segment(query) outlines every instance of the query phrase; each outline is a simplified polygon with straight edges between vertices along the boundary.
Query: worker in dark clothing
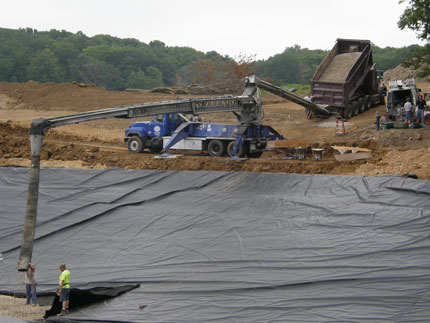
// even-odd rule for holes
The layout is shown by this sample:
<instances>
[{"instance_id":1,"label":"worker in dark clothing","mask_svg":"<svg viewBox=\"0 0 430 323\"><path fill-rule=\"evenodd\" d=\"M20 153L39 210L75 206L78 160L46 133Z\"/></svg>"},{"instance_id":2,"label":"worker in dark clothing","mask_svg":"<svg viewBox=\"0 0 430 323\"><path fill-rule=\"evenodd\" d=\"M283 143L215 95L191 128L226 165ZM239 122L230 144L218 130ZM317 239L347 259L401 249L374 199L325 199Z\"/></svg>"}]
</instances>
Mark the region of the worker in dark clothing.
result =
<instances>
[{"instance_id":1,"label":"worker in dark clothing","mask_svg":"<svg viewBox=\"0 0 430 323\"><path fill-rule=\"evenodd\" d=\"M422 124L424 124L424 113L425 109L427 106L425 101L422 95L419 95L419 98L416 103L417 108L416 113L416 117L414 121L415 122L419 122Z\"/></svg>"},{"instance_id":2,"label":"worker in dark clothing","mask_svg":"<svg viewBox=\"0 0 430 323\"><path fill-rule=\"evenodd\" d=\"M307 119L311 119L313 114L312 110L308 107L305 107L305 111ZM313 97L310 95L308 95L304 97L305 100L311 102L313 101Z\"/></svg>"}]
</instances>

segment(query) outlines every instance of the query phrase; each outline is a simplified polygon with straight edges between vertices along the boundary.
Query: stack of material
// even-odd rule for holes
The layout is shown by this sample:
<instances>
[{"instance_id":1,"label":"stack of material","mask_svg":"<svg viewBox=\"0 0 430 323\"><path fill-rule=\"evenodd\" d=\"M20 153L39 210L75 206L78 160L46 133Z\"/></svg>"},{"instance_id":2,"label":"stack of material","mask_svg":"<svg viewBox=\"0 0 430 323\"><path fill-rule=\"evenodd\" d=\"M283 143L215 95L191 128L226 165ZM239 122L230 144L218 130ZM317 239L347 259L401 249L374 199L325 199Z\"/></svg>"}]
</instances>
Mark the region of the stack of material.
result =
<instances>
[{"instance_id":1,"label":"stack of material","mask_svg":"<svg viewBox=\"0 0 430 323\"><path fill-rule=\"evenodd\" d=\"M348 53L340 54L334 57L320 78L320 81L328 82L332 82L336 83L345 81L348 74L351 69L360 56L362 52L354 52Z\"/></svg>"},{"instance_id":2,"label":"stack of material","mask_svg":"<svg viewBox=\"0 0 430 323\"><path fill-rule=\"evenodd\" d=\"M340 155L334 155L335 159L339 161L346 161L362 159L366 159L371 157L371 150L365 148L357 147L336 146L332 146L332 148L338 150L340 153Z\"/></svg>"}]
</instances>

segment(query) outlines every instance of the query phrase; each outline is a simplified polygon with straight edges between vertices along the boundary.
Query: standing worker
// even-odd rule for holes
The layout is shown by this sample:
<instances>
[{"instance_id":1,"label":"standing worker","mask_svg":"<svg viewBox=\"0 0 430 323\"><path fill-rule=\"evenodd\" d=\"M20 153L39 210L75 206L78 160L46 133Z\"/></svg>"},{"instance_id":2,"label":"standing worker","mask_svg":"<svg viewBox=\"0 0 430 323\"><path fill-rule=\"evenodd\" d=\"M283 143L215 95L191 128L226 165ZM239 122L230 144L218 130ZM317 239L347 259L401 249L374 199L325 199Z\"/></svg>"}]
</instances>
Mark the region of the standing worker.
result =
<instances>
[{"instance_id":1,"label":"standing worker","mask_svg":"<svg viewBox=\"0 0 430 323\"><path fill-rule=\"evenodd\" d=\"M311 119L313 114L312 110L310 109L308 108L310 107L305 107L305 111L307 119ZM313 101L313 97L310 95L308 95L304 97L305 100L311 102Z\"/></svg>"},{"instance_id":2,"label":"standing worker","mask_svg":"<svg viewBox=\"0 0 430 323\"><path fill-rule=\"evenodd\" d=\"M412 118L411 112L412 110L412 104L409 97L406 98L406 103L404 105L405 116L409 127L410 127Z\"/></svg>"},{"instance_id":3,"label":"standing worker","mask_svg":"<svg viewBox=\"0 0 430 323\"><path fill-rule=\"evenodd\" d=\"M419 118L421 124L424 124L424 111L426 107L426 103L422 95L419 95L419 98L417 102L417 111L415 121L417 123Z\"/></svg>"},{"instance_id":4,"label":"standing worker","mask_svg":"<svg viewBox=\"0 0 430 323\"><path fill-rule=\"evenodd\" d=\"M33 263L29 262L28 265L28 269L25 273L26 296L26 304L29 305L30 303L34 306L38 305L37 304L37 297L36 286L35 271L36 267ZM20 262L21 261L18 261L18 266Z\"/></svg>"},{"instance_id":5,"label":"standing worker","mask_svg":"<svg viewBox=\"0 0 430 323\"><path fill-rule=\"evenodd\" d=\"M61 272L60 276L59 277L59 289L57 292L58 297L59 295L59 299L62 304L62 310L60 314L57 315L62 316L63 316L67 314L69 311L69 305L70 283L69 284L70 277L70 271L66 269L66 265L65 264L61 264L59 268Z\"/></svg>"}]
</instances>

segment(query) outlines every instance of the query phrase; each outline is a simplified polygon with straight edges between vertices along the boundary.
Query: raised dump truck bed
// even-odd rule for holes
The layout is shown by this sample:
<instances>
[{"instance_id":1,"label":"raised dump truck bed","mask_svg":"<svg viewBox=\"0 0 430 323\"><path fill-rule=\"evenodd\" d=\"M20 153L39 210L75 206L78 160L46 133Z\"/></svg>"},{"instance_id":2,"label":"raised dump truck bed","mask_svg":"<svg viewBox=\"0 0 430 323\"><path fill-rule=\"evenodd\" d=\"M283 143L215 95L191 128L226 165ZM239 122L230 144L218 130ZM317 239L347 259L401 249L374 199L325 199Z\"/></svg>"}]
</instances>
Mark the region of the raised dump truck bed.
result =
<instances>
[{"instance_id":1,"label":"raised dump truck bed","mask_svg":"<svg viewBox=\"0 0 430 323\"><path fill-rule=\"evenodd\" d=\"M322 62L316 71L311 81L311 93L314 103L322 105L328 105L330 110L338 112L346 118L359 114L369 109L373 106L383 102L383 96L378 93L378 83L376 71L374 67L372 55L371 44L369 40L359 40L337 39L335 45Z\"/></svg>"}]
</instances>

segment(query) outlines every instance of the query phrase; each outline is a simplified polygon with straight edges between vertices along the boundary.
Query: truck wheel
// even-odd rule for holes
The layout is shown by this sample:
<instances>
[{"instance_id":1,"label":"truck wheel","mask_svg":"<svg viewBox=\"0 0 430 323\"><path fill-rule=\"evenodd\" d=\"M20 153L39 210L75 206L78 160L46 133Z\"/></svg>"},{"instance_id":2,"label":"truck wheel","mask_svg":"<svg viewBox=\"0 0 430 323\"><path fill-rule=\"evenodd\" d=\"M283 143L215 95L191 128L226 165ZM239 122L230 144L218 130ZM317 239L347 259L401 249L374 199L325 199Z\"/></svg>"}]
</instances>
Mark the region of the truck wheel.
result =
<instances>
[{"instance_id":1,"label":"truck wheel","mask_svg":"<svg viewBox=\"0 0 430 323\"><path fill-rule=\"evenodd\" d=\"M133 136L128 139L128 150L133 153L141 153L143 150L143 144L142 139L138 136Z\"/></svg>"},{"instance_id":2,"label":"truck wheel","mask_svg":"<svg viewBox=\"0 0 430 323\"><path fill-rule=\"evenodd\" d=\"M359 98L357 102L358 102L358 109L359 113L363 113L365 111L365 107L364 100L363 98Z\"/></svg>"},{"instance_id":3,"label":"truck wheel","mask_svg":"<svg viewBox=\"0 0 430 323\"><path fill-rule=\"evenodd\" d=\"M372 106L372 104L371 99L369 95L366 95L364 98L364 100L365 110L369 110Z\"/></svg>"},{"instance_id":4,"label":"truck wheel","mask_svg":"<svg viewBox=\"0 0 430 323\"><path fill-rule=\"evenodd\" d=\"M232 153L234 144L234 141L232 141L228 144L227 149L228 156L232 157ZM243 157L245 152L244 145L244 143L238 150L236 153L236 156L241 157Z\"/></svg>"},{"instance_id":5,"label":"truck wheel","mask_svg":"<svg viewBox=\"0 0 430 323\"><path fill-rule=\"evenodd\" d=\"M211 140L208 145L208 152L210 156L215 157L219 157L224 155L225 153L225 147L222 141L218 140Z\"/></svg>"},{"instance_id":6,"label":"truck wheel","mask_svg":"<svg viewBox=\"0 0 430 323\"><path fill-rule=\"evenodd\" d=\"M263 153L262 151L257 151L259 152L252 152L252 153L250 152L246 155L251 158L256 158L260 157Z\"/></svg>"},{"instance_id":7,"label":"truck wheel","mask_svg":"<svg viewBox=\"0 0 430 323\"><path fill-rule=\"evenodd\" d=\"M342 114L343 118L348 119L352 117L351 103L348 103L346 107L342 110Z\"/></svg>"},{"instance_id":8,"label":"truck wheel","mask_svg":"<svg viewBox=\"0 0 430 323\"><path fill-rule=\"evenodd\" d=\"M150 147L149 149L151 153L160 153L162 150L162 148L158 147Z\"/></svg>"},{"instance_id":9,"label":"truck wheel","mask_svg":"<svg viewBox=\"0 0 430 323\"><path fill-rule=\"evenodd\" d=\"M150 146L149 148L150 152L155 153L160 153L163 149L163 138L159 137L152 137L150 141Z\"/></svg>"},{"instance_id":10,"label":"truck wheel","mask_svg":"<svg viewBox=\"0 0 430 323\"><path fill-rule=\"evenodd\" d=\"M352 101L351 106L351 112L353 116L355 116L359 114L359 106L357 101Z\"/></svg>"}]
</instances>

